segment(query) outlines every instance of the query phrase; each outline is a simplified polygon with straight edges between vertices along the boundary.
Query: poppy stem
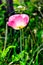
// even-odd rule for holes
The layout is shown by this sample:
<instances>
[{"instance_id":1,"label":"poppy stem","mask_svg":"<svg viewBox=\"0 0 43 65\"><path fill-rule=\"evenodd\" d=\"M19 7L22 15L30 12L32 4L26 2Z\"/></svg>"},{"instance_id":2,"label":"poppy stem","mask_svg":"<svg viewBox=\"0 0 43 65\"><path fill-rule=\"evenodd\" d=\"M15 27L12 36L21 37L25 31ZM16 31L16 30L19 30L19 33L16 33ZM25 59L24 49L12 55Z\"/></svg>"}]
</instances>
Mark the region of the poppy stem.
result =
<instances>
[{"instance_id":1,"label":"poppy stem","mask_svg":"<svg viewBox=\"0 0 43 65\"><path fill-rule=\"evenodd\" d=\"M22 30L20 30L20 52L22 52Z\"/></svg>"},{"instance_id":2,"label":"poppy stem","mask_svg":"<svg viewBox=\"0 0 43 65\"><path fill-rule=\"evenodd\" d=\"M7 33L8 33L7 29L7 25L6 23L6 28L5 37L4 48L5 51L7 40Z\"/></svg>"}]
</instances>

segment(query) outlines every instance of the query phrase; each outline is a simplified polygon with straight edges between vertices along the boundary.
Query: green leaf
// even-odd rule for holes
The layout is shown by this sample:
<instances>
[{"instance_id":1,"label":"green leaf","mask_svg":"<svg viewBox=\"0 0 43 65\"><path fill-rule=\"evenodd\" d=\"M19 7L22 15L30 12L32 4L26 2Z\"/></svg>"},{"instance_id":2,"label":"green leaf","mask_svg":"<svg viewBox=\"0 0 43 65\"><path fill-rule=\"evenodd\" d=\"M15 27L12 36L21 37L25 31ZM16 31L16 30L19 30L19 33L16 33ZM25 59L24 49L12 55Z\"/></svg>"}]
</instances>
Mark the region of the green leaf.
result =
<instances>
[{"instance_id":1,"label":"green leaf","mask_svg":"<svg viewBox=\"0 0 43 65\"><path fill-rule=\"evenodd\" d=\"M31 18L30 21L30 23L33 23L35 20L35 18Z\"/></svg>"},{"instance_id":2,"label":"green leaf","mask_svg":"<svg viewBox=\"0 0 43 65\"><path fill-rule=\"evenodd\" d=\"M20 61L20 65L26 65L26 62L22 61Z\"/></svg>"},{"instance_id":3,"label":"green leaf","mask_svg":"<svg viewBox=\"0 0 43 65\"><path fill-rule=\"evenodd\" d=\"M13 55L12 58L12 62L14 62L18 61L22 58L24 57L24 51L20 52L22 53L16 54L16 56Z\"/></svg>"},{"instance_id":4,"label":"green leaf","mask_svg":"<svg viewBox=\"0 0 43 65\"><path fill-rule=\"evenodd\" d=\"M38 53L36 56L36 61L35 65L38 65Z\"/></svg>"},{"instance_id":5,"label":"green leaf","mask_svg":"<svg viewBox=\"0 0 43 65\"><path fill-rule=\"evenodd\" d=\"M12 47L13 48L15 49L16 46L10 46L8 47L4 50L3 51L1 58L2 56L4 58Z\"/></svg>"}]
</instances>

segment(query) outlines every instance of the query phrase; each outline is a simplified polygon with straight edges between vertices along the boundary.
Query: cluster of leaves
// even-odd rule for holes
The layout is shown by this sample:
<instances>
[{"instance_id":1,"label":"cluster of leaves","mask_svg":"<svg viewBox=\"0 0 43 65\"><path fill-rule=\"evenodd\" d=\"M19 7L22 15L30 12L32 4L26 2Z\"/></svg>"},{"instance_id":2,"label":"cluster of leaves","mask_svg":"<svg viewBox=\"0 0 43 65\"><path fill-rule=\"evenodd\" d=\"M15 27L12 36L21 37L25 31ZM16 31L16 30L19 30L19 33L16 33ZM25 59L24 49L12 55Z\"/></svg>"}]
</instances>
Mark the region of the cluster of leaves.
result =
<instances>
[{"instance_id":1,"label":"cluster of leaves","mask_svg":"<svg viewBox=\"0 0 43 65\"><path fill-rule=\"evenodd\" d=\"M14 31L16 30L13 31L14 35L12 37L12 28L10 28L8 32L7 39L6 49L4 49L5 34L5 29L6 31L5 27L6 23L5 25L5 17L4 13L5 15L5 10L2 9L3 3L0 7L0 65L15 65L13 64L18 65L16 64L21 65L43 65L43 14L42 9L43 11L43 5L39 0L37 1L35 0L34 2L33 0L29 1L27 0L27 2L25 2L25 0L24 1L24 4L20 4L18 1L14 1L14 8L16 13L24 13L28 15L29 15L30 18L29 23L30 24L26 25L28 26L23 29L22 30L22 36L21 34L22 42L22 46L23 48L21 53L20 50L20 31ZM17 7L19 6L22 8ZM40 6L39 4L40 2ZM6 16L7 18L7 15Z\"/></svg>"}]
</instances>

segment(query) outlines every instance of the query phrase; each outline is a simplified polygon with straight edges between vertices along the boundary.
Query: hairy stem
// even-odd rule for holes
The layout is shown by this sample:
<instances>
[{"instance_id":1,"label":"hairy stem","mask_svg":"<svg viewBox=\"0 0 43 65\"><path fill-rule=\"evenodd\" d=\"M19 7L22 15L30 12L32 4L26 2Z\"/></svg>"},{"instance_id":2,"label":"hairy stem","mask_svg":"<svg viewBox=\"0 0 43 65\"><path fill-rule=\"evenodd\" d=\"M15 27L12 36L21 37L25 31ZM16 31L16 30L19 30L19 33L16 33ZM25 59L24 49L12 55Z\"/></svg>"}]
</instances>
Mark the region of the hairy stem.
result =
<instances>
[{"instance_id":1,"label":"hairy stem","mask_svg":"<svg viewBox=\"0 0 43 65\"><path fill-rule=\"evenodd\" d=\"M7 40L7 33L8 33L7 29L7 25L6 23L6 28L5 37L4 48L5 51Z\"/></svg>"}]
</instances>

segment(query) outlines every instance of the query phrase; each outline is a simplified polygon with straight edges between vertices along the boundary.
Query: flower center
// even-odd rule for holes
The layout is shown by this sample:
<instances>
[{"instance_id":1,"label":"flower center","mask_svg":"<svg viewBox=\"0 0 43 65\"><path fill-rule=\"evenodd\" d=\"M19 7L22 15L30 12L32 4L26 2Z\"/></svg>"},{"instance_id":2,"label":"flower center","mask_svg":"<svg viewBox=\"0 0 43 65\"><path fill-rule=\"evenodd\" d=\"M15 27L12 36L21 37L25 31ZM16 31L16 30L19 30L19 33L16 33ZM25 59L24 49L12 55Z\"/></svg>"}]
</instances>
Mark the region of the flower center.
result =
<instances>
[{"instance_id":1,"label":"flower center","mask_svg":"<svg viewBox=\"0 0 43 65\"><path fill-rule=\"evenodd\" d=\"M19 26L17 28L21 29L25 26Z\"/></svg>"}]
</instances>

